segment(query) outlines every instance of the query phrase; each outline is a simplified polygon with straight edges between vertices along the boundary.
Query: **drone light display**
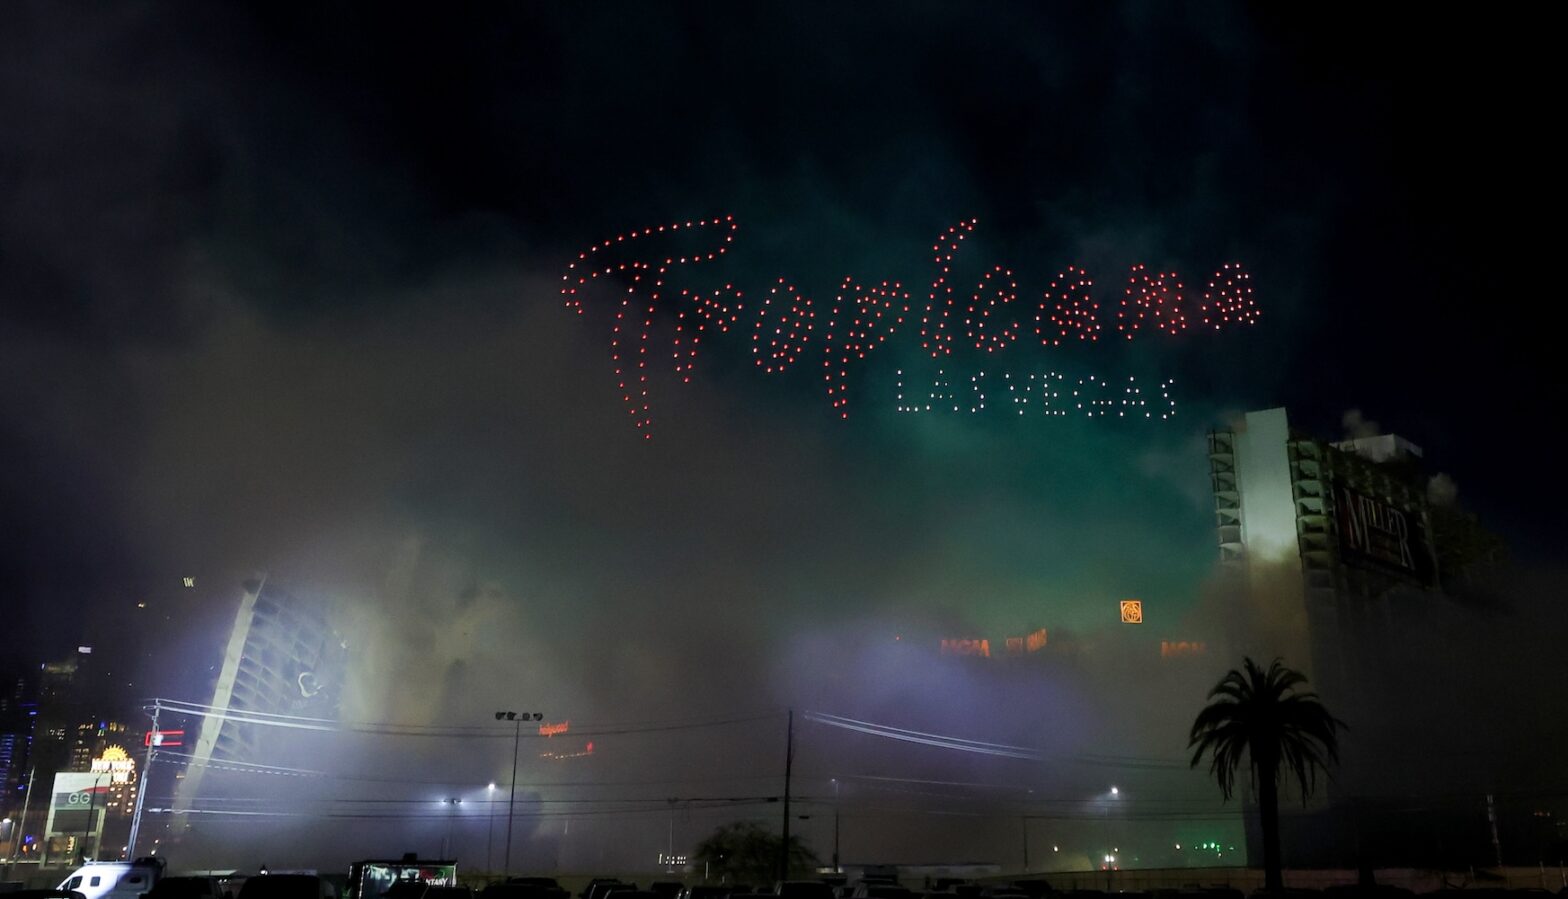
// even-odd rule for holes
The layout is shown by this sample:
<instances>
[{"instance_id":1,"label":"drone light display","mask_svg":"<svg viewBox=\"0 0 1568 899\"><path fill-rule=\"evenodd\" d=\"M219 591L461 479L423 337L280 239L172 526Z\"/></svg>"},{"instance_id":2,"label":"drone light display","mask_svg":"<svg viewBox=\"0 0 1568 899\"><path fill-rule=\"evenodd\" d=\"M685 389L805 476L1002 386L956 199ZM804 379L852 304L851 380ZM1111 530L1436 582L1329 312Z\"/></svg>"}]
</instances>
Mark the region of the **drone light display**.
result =
<instances>
[{"instance_id":1,"label":"drone light display","mask_svg":"<svg viewBox=\"0 0 1568 899\"><path fill-rule=\"evenodd\" d=\"M954 268L964 241L975 232L979 221L970 218L945 229L932 246L934 270L915 330L912 292L896 280L865 284L847 275L832 298L814 297L783 276L751 299L731 283L710 291L670 285L676 268L714 263L728 253L738 227L732 215L646 227L599 242L580 253L563 274L562 296L568 309L585 314L584 294L596 283L614 284L608 347L621 400L635 428L651 439L650 345L656 332L671 331L669 358L680 381L690 382L700 350L717 335L749 331L754 366L766 375L782 374L800 364L819 371L830 408L841 418L848 418L850 371L905 330L918 334L921 351L938 360L967 352L987 361L1022 343L1048 348L1097 344L1104 325L1091 276L1075 264L1058 273L1028 311L1011 268L994 264L966 292L957 286ZM1018 374L993 370L958 378L963 390L955 393L951 377L940 369L925 396L908 400L899 371L897 412L983 411L988 397L1021 416L1035 409L1045 416L1081 415L1092 418L1169 418L1176 413L1168 379L1146 387L1130 376L1125 383L1092 375L1074 378L1051 370ZM1257 323L1260 315L1247 271L1232 261L1214 273L1195 306L1176 272L1152 272L1140 263L1132 267L1113 321L1124 342L1146 335L1175 339L1196 325L1211 331ZM690 234L707 239L697 252L659 253L659 239ZM1031 313L1035 340L1021 342Z\"/></svg>"}]
</instances>

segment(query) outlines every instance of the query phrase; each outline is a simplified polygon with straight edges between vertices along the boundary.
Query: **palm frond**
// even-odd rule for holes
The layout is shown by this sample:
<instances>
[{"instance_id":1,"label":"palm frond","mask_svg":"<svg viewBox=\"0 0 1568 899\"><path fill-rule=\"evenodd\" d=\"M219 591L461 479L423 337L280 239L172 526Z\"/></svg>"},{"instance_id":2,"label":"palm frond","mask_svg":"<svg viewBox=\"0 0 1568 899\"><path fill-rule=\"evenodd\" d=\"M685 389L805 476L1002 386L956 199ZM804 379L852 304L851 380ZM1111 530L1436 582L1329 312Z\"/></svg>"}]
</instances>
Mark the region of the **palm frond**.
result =
<instances>
[{"instance_id":1,"label":"palm frond","mask_svg":"<svg viewBox=\"0 0 1568 899\"><path fill-rule=\"evenodd\" d=\"M1338 760L1338 732L1346 726L1327 711L1316 693L1306 689L1307 677L1276 658L1265 669L1248 656L1240 669L1229 670L1208 694L1209 703L1199 712L1190 730L1188 748L1192 750L1191 768L1199 765L1205 755L1210 756L1210 770L1227 800L1233 795L1236 773L1246 760L1254 783L1261 777L1276 778L1286 773L1298 783L1304 801L1316 787L1316 776Z\"/></svg>"}]
</instances>

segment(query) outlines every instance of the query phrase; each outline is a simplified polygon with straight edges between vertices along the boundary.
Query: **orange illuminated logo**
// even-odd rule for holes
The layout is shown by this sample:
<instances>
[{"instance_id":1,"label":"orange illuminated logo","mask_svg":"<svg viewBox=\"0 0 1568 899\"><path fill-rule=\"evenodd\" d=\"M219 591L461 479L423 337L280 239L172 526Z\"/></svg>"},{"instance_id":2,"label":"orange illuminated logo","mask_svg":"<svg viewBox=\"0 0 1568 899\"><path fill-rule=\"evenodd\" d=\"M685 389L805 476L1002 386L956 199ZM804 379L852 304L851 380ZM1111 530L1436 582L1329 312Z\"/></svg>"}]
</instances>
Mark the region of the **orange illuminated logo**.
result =
<instances>
[{"instance_id":1,"label":"orange illuminated logo","mask_svg":"<svg viewBox=\"0 0 1568 899\"><path fill-rule=\"evenodd\" d=\"M558 734L567 733L569 730L569 720L557 723L543 723L538 728L540 736L551 737Z\"/></svg>"},{"instance_id":2,"label":"orange illuminated logo","mask_svg":"<svg viewBox=\"0 0 1568 899\"><path fill-rule=\"evenodd\" d=\"M1120 619L1122 623L1131 624L1142 624L1144 620L1141 600L1131 599L1120 601Z\"/></svg>"}]
</instances>

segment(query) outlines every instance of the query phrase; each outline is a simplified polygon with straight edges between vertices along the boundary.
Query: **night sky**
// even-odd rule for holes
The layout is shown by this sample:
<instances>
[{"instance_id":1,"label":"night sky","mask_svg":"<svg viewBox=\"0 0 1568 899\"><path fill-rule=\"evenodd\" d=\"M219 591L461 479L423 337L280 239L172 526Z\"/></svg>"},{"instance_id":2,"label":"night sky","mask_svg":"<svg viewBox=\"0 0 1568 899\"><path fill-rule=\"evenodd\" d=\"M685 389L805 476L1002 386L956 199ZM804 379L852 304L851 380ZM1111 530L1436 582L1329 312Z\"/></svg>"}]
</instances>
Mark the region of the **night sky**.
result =
<instances>
[{"instance_id":1,"label":"night sky","mask_svg":"<svg viewBox=\"0 0 1568 899\"><path fill-rule=\"evenodd\" d=\"M688 640L758 659L793 637L849 625L885 636L906 627L957 633L1105 627L1120 596L1143 596L1159 632L1178 638L1216 557L1203 434L1236 412L1284 404L1305 431L1337 437L1349 409L1411 439L1526 564L1549 562L1568 529L1550 507L1560 421L1549 241L1560 177L1544 175L1551 107L1543 28L1506 19L1409 20L1404 10L1217 4L795 4L517 4L429 7L9 4L0 19L0 652L33 663L87 641L140 641L130 687L199 694L168 657L208 653L245 577L264 570L300 589L387 611L403 632L440 632L411 652L460 659L497 632L571 656L607 641L623 649L570 670L581 697L633 680L636 697L658 704ZM654 366L655 440L628 426L609 360L610 288L588 294L584 317L562 308L560 274L587 245L635 228L726 214L741 224L730 254L690 287L732 283L756 297L780 276L825 299L845 276L898 279L923 299L934 238L961 219L980 220L960 262L966 284L997 263L1014 270L1027 308L1068 263L1088 268L1106 305L1133 263L1180 272L1191 287L1231 259L1250 270L1263 317L1255 328L1072 352L1016 351L1005 360L1014 374L1051 368L1177 380L1178 418L1133 424L895 413L895 372L924 364L910 330L855 372L853 417L838 422L809 371L754 372L745 340L712 340L690 385ZM475 676L449 667L427 691L433 705Z\"/></svg>"}]
</instances>

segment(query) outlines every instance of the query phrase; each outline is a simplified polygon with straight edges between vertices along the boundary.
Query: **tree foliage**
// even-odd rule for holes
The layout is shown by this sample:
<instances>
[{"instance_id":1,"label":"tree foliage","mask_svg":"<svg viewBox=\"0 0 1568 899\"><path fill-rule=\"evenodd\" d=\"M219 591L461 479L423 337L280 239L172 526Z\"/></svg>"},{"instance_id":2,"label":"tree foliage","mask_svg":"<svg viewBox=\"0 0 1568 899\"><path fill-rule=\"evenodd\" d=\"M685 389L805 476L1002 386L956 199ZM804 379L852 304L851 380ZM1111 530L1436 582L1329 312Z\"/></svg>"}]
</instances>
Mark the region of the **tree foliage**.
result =
<instances>
[{"instance_id":1,"label":"tree foliage","mask_svg":"<svg viewBox=\"0 0 1568 899\"><path fill-rule=\"evenodd\" d=\"M1314 691L1296 692L1308 679L1276 659L1266 671L1249 658L1244 659L1244 671L1231 670L1208 695L1212 702L1199 713L1191 730L1189 748L1195 749L1191 765L1197 766L1205 753L1211 754L1210 770L1228 800L1233 794L1235 773L1249 752L1254 786L1261 777L1277 777L1281 765L1297 778L1304 803L1315 788L1316 773L1337 760L1337 730L1345 725L1327 711ZM1276 763L1272 770L1260 770L1258 762L1272 759Z\"/></svg>"},{"instance_id":2,"label":"tree foliage","mask_svg":"<svg viewBox=\"0 0 1568 899\"><path fill-rule=\"evenodd\" d=\"M1338 731L1345 725L1329 713L1314 692L1303 690L1308 678L1276 660L1265 670L1246 657L1242 671L1233 669L1209 692L1209 703L1197 716L1190 732L1189 748L1195 750L1190 765L1195 768L1207 753L1211 758L1210 769L1227 801L1234 793L1236 773L1245 760L1249 766L1259 806L1267 889L1278 890L1283 886L1278 824L1278 782L1283 769L1295 777L1304 804L1315 788L1317 772L1337 761Z\"/></svg>"},{"instance_id":3,"label":"tree foliage","mask_svg":"<svg viewBox=\"0 0 1568 899\"><path fill-rule=\"evenodd\" d=\"M696 847L693 856L697 864L706 866L710 878L725 882L755 885L772 882L777 879L782 845L781 837L756 822L742 821L720 826ZM819 860L797 835L791 834L789 850L789 871L791 877L809 876L820 864Z\"/></svg>"}]
</instances>

